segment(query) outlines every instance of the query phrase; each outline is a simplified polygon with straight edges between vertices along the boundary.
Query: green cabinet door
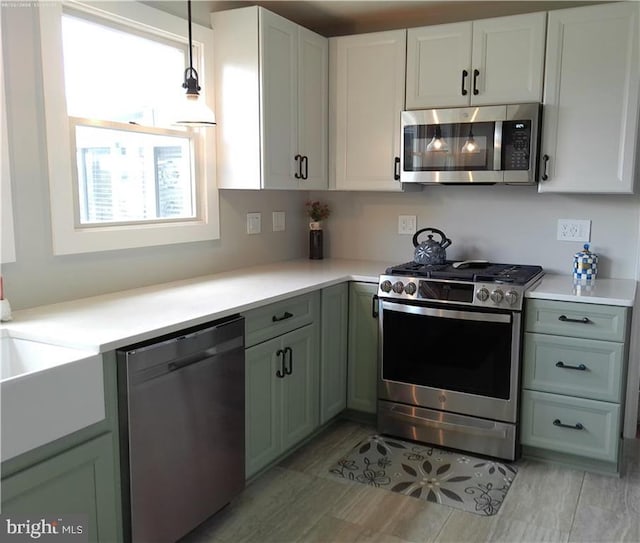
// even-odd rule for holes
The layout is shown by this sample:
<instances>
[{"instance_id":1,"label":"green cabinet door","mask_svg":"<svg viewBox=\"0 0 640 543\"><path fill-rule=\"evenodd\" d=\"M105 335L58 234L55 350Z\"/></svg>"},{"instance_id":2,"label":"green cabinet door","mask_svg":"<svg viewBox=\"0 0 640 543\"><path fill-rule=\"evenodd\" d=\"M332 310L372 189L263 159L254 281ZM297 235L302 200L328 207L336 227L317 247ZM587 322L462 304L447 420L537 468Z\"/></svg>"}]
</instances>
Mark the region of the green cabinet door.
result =
<instances>
[{"instance_id":1,"label":"green cabinet door","mask_svg":"<svg viewBox=\"0 0 640 543\"><path fill-rule=\"evenodd\" d=\"M245 421L246 427L246 478L251 477L315 430L319 424L319 333L317 324L308 325L245 350L245 382L246 404Z\"/></svg>"},{"instance_id":2,"label":"green cabinet door","mask_svg":"<svg viewBox=\"0 0 640 543\"><path fill-rule=\"evenodd\" d=\"M319 342L318 325L310 325L281 336L282 348L285 352L285 366L287 373L284 379L280 379L282 397L281 404L281 451L285 452L313 432L319 425Z\"/></svg>"},{"instance_id":3,"label":"green cabinet door","mask_svg":"<svg viewBox=\"0 0 640 543\"><path fill-rule=\"evenodd\" d=\"M324 424L346 408L347 388L348 304L348 283L342 283L337 285L323 289L321 295L321 334L320 389L320 423Z\"/></svg>"},{"instance_id":4,"label":"green cabinet door","mask_svg":"<svg viewBox=\"0 0 640 543\"><path fill-rule=\"evenodd\" d=\"M348 408L369 413L376 413L377 397L378 337L378 318L373 313L374 297L378 290L378 284L351 282L349 293L349 336L348 359L348 391L347 404Z\"/></svg>"},{"instance_id":5,"label":"green cabinet door","mask_svg":"<svg viewBox=\"0 0 640 543\"><path fill-rule=\"evenodd\" d=\"M118 522L114 459L114 449L112 434L108 433L68 450L14 474L2 480L2 514L23 514L34 515L34 520L40 519L40 515L70 515L75 514L86 515L88 523L88 541L111 543L121 540L118 534Z\"/></svg>"},{"instance_id":6,"label":"green cabinet door","mask_svg":"<svg viewBox=\"0 0 640 543\"><path fill-rule=\"evenodd\" d=\"M247 479L275 459L280 454L280 393L281 379L276 376L276 372L281 370L281 359L277 353L281 348L281 338L276 338L245 350L245 384L246 404L245 411L246 437L245 444L246 464L245 466Z\"/></svg>"}]
</instances>

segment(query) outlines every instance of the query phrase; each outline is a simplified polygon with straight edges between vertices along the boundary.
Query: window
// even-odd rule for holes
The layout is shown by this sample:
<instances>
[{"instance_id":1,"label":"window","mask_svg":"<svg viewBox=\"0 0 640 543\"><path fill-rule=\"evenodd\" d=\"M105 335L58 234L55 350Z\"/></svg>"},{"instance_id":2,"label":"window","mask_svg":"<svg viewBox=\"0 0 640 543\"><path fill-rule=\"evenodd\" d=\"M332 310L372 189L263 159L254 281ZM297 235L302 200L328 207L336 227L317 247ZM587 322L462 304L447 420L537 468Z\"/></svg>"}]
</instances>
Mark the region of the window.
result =
<instances>
[{"instance_id":1,"label":"window","mask_svg":"<svg viewBox=\"0 0 640 543\"><path fill-rule=\"evenodd\" d=\"M54 253L65 254L219 238L218 201L214 181L214 129L185 129L172 126L172 113L183 99L182 78L187 62L187 21L134 2L105 4L108 13L78 2L65 2L64 9L59 5L40 9L46 125L48 147ZM203 87L202 100L213 94L211 30L193 24L194 59Z\"/></svg>"}]
</instances>

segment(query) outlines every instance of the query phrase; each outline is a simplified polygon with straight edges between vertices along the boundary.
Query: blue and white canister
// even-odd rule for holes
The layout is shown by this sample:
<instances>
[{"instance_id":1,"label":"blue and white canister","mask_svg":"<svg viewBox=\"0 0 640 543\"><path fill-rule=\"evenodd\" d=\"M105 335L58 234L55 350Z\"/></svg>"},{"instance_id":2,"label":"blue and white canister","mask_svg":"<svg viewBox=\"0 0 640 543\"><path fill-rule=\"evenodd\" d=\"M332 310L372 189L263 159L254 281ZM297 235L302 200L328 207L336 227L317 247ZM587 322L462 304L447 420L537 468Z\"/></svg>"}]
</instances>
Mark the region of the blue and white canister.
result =
<instances>
[{"instance_id":1,"label":"blue and white canister","mask_svg":"<svg viewBox=\"0 0 640 543\"><path fill-rule=\"evenodd\" d=\"M597 268L598 256L589 250L589 244L585 244L583 250L574 255L573 270L573 277L575 282L581 282L583 283L592 281L596 278L597 272Z\"/></svg>"}]
</instances>

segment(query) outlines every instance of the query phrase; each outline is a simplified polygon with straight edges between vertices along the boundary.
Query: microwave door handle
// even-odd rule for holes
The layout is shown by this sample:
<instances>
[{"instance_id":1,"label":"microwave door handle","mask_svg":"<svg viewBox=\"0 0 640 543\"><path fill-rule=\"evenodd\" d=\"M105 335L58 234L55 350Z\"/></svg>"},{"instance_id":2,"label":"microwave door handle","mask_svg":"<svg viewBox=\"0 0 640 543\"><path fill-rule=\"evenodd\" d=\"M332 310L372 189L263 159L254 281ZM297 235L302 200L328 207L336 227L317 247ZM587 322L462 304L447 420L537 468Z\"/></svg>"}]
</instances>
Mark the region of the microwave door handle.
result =
<instances>
[{"instance_id":1,"label":"microwave door handle","mask_svg":"<svg viewBox=\"0 0 640 543\"><path fill-rule=\"evenodd\" d=\"M503 125L503 121L496 121L495 125L494 138L494 146L493 169L495 171L500 171L502 168L502 145Z\"/></svg>"}]
</instances>

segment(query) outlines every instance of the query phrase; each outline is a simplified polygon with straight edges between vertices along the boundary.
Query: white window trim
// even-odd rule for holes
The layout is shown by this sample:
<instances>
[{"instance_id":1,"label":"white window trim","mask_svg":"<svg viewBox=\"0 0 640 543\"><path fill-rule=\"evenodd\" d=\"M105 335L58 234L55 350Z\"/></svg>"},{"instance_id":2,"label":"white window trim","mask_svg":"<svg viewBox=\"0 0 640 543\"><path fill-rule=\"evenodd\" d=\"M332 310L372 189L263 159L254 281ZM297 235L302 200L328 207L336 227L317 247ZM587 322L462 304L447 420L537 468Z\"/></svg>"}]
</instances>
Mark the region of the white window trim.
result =
<instances>
[{"instance_id":1,"label":"white window trim","mask_svg":"<svg viewBox=\"0 0 640 543\"><path fill-rule=\"evenodd\" d=\"M181 243L216 239L220 237L218 192L215 181L215 128L200 129L200 137L195 138L196 154L201 159L195 164L197 189L202 207L199 220L97 227L82 227L75 224L75 149L72 149L65 95L61 22L62 14L62 2L40 8L40 27L49 181L53 246L54 254L59 255ZM93 2L89 4L67 0L65 4L86 12L187 43L187 21L136 2ZM213 107L213 30L194 24L192 29L195 54L200 56L199 78L203 89L201 96L209 107ZM181 85L183 73L176 75L176 85Z\"/></svg>"},{"instance_id":2,"label":"white window trim","mask_svg":"<svg viewBox=\"0 0 640 543\"><path fill-rule=\"evenodd\" d=\"M4 75L3 53L2 40L2 9L0 9L0 147L1 151L0 160L0 263L16 262L13 213L12 202L12 195L9 160L9 144L6 119L6 109Z\"/></svg>"}]
</instances>

